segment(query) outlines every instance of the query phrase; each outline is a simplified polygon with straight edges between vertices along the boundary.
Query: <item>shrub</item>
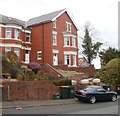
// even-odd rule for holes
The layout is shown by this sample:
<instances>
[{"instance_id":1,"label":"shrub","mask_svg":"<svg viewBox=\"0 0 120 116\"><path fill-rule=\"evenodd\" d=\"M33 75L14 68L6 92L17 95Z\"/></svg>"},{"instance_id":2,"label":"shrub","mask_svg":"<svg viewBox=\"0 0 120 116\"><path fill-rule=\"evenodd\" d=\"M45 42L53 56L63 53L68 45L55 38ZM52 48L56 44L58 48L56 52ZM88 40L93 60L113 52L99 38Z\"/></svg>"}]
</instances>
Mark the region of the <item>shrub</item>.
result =
<instances>
[{"instance_id":1,"label":"shrub","mask_svg":"<svg viewBox=\"0 0 120 116\"><path fill-rule=\"evenodd\" d=\"M19 73L18 75L17 73L17 78L19 81L23 81L25 79L23 74Z\"/></svg>"},{"instance_id":2,"label":"shrub","mask_svg":"<svg viewBox=\"0 0 120 116\"><path fill-rule=\"evenodd\" d=\"M39 72L37 71L41 69L41 68L40 64L33 62L32 62L27 65L28 67L28 68L33 69L31 70L35 72L35 73Z\"/></svg>"},{"instance_id":3,"label":"shrub","mask_svg":"<svg viewBox=\"0 0 120 116\"><path fill-rule=\"evenodd\" d=\"M10 62L9 58L8 58L4 55L0 56L0 57L2 60L2 69L3 67L2 73L6 73L6 72L11 74L12 79L13 78L16 78L17 73L20 71L20 64L16 63L17 64L12 64L14 63Z\"/></svg>"},{"instance_id":4,"label":"shrub","mask_svg":"<svg viewBox=\"0 0 120 116\"><path fill-rule=\"evenodd\" d=\"M55 81L53 83L54 85L59 86L65 86L72 85L72 84L70 79L63 79L65 80Z\"/></svg>"}]
</instances>

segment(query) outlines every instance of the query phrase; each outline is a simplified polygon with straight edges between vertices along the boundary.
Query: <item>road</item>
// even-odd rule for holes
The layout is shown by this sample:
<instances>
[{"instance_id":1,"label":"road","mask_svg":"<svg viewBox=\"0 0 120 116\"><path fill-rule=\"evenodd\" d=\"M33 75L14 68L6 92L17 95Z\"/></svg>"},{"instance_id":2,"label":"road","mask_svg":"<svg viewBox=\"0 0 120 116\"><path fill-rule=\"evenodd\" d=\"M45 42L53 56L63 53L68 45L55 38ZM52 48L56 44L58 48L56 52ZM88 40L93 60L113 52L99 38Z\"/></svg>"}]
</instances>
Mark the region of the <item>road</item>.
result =
<instances>
[{"instance_id":1,"label":"road","mask_svg":"<svg viewBox=\"0 0 120 116\"><path fill-rule=\"evenodd\" d=\"M4 109L2 110L2 114L118 114L118 102L101 102L93 104L85 103L81 103L83 102L77 101L79 102L75 104L59 105L49 106L45 106L29 107L23 108L22 110L18 110L15 108Z\"/></svg>"}]
</instances>

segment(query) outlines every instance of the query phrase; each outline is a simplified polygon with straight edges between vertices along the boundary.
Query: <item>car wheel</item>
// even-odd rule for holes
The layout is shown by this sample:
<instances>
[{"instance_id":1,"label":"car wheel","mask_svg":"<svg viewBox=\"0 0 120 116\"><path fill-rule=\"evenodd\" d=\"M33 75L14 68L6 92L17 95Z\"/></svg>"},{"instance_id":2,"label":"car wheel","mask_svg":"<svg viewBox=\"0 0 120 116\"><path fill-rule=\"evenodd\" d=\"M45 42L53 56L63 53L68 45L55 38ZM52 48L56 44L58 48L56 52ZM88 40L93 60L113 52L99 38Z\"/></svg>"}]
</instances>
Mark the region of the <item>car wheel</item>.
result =
<instances>
[{"instance_id":1,"label":"car wheel","mask_svg":"<svg viewBox=\"0 0 120 116\"><path fill-rule=\"evenodd\" d=\"M117 100L117 96L116 95L112 95L112 100L111 98L112 102L115 102Z\"/></svg>"},{"instance_id":2,"label":"car wheel","mask_svg":"<svg viewBox=\"0 0 120 116\"><path fill-rule=\"evenodd\" d=\"M95 96L91 96L90 99L90 103L93 104L97 101L96 100Z\"/></svg>"}]
</instances>

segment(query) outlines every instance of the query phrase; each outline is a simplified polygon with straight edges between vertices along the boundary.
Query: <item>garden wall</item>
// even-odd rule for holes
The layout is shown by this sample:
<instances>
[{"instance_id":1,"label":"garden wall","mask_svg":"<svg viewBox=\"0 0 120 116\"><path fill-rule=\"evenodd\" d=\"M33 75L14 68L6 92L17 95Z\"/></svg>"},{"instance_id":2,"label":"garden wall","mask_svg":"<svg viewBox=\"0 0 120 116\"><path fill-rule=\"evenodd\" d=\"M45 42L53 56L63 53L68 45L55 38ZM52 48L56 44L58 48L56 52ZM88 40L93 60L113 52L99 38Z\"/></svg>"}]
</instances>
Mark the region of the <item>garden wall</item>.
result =
<instances>
[{"instance_id":1,"label":"garden wall","mask_svg":"<svg viewBox=\"0 0 120 116\"><path fill-rule=\"evenodd\" d=\"M94 76L95 75L97 71L96 70L93 66L89 65L91 66L85 68L79 67L70 67L61 65L59 66L54 66L54 68L59 69L71 71L74 71L83 73L89 76Z\"/></svg>"},{"instance_id":2,"label":"garden wall","mask_svg":"<svg viewBox=\"0 0 120 116\"><path fill-rule=\"evenodd\" d=\"M60 92L60 91L59 87L56 87L52 82L48 81L16 81L14 82L5 82L1 83L3 84L3 92L2 90L3 96L3 100L40 100L53 99L53 95Z\"/></svg>"}]
</instances>

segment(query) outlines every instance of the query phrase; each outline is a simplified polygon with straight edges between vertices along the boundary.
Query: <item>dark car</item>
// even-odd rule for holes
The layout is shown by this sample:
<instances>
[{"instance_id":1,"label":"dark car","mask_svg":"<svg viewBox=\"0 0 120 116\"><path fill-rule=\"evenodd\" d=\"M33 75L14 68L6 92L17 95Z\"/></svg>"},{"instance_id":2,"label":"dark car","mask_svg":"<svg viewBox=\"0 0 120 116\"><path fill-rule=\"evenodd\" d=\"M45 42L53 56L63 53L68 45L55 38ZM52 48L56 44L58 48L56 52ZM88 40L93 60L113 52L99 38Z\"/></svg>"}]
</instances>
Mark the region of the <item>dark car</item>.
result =
<instances>
[{"instance_id":1,"label":"dark car","mask_svg":"<svg viewBox=\"0 0 120 116\"><path fill-rule=\"evenodd\" d=\"M102 86L87 86L85 89L76 91L75 90L74 97L81 101L85 102L89 102L93 104L94 103L98 101L111 101L115 102L117 99L117 93L112 91L108 91L103 88Z\"/></svg>"}]
</instances>

